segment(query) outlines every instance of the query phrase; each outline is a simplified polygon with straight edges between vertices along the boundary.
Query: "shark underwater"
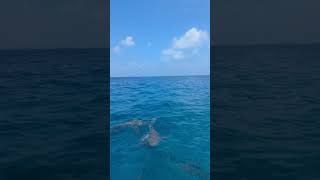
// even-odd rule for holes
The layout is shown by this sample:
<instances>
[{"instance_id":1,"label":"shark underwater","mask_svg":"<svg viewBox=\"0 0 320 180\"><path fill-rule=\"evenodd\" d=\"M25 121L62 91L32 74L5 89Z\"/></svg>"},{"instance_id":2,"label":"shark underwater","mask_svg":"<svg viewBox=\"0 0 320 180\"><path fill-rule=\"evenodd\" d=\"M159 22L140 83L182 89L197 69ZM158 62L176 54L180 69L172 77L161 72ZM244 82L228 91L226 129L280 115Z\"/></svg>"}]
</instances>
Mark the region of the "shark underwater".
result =
<instances>
[{"instance_id":1,"label":"shark underwater","mask_svg":"<svg viewBox=\"0 0 320 180\"><path fill-rule=\"evenodd\" d=\"M210 172L209 172L200 165L200 163L192 160L188 160L179 158L175 155L172 153L158 149L150 149L153 151L149 151L149 154L147 154L147 160L144 165L139 174L136 178L136 180L150 179L150 176L154 175L153 174L155 169L149 167L155 166L153 165L154 161L157 157L159 159L155 160L163 163L157 164L161 166L166 166L167 170L168 171L179 174L179 172L182 172L187 175L195 179L202 180L209 180L210 178ZM172 176L176 176L174 175L172 174Z\"/></svg>"},{"instance_id":2,"label":"shark underwater","mask_svg":"<svg viewBox=\"0 0 320 180\"><path fill-rule=\"evenodd\" d=\"M154 126L156 121L156 117L150 120L146 120L134 119L115 125L111 127L111 132L115 133L127 129L131 129L135 132L141 134L140 128L147 128L147 133L141 137L140 141L140 145L143 145L144 147L151 148L149 152L152 153L152 156L156 155L158 157L166 161L176 165L176 168L190 176L194 177L201 180L207 180L210 176L202 167L195 163L191 161L187 161L179 160L173 155L169 153L165 152L157 151L157 149L152 149L160 145L161 141L168 138L167 136L165 137L161 136ZM145 178L150 170L148 165L145 165L141 172L136 179L138 180L145 179Z\"/></svg>"},{"instance_id":3,"label":"shark underwater","mask_svg":"<svg viewBox=\"0 0 320 180\"><path fill-rule=\"evenodd\" d=\"M119 132L127 129L130 128L137 134L140 134L140 127L149 125L151 122L152 121L148 121L137 119L132 119L132 120L112 126L110 130L112 134L113 133L117 133Z\"/></svg>"},{"instance_id":4,"label":"shark underwater","mask_svg":"<svg viewBox=\"0 0 320 180\"><path fill-rule=\"evenodd\" d=\"M167 137L160 136L159 132L154 128L154 125L156 121L156 118L152 118L151 120L146 120L134 119L112 126L110 130L112 134L113 133L117 133L124 130L128 129L132 129L136 134L136 135L140 135L141 133L141 128L145 126L149 127L147 132L140 140L140 145L144 145L146 147L154 147L158 146L161 141L167 138Z\"/></svg>"},{"instance_id":5,"label":"shark underwater","mask_svg":"<svg viewBox=\"0 0 320 180\"><path fill-rule=\"evenodd\" d=\"M153 126L153 125L156 121L156 119L152 119L148 126L149 130L149 132L141 138L141 139L140 143L145 146L148 147L155 147L159 145L159 144L162 140L167 138L168 137L164 137L160 136L160 135Z\"/></svg>"}]
</instances>

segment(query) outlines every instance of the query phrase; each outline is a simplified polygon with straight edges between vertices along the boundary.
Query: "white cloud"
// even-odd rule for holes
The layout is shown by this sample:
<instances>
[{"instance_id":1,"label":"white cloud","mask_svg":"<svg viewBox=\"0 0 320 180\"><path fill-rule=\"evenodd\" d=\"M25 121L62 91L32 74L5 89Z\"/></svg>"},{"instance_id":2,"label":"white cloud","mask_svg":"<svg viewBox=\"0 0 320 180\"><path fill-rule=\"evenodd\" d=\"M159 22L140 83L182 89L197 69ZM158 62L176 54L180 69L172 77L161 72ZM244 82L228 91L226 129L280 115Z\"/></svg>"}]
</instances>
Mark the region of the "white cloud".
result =
<instances>
[{"instance_id":1,"label":"white cloud","mask_svg":"<svg viewBox=\"0 0 320 180\"><path fill-rule=\"evenodd\" d=\"M171 59L177 59L175 60L183 59L184 57L184 55L182 51L180 51L173 49L165 49L167 50L163 50L162 53L164 55Z\"/></svg>"},{"instance_id":2,"label":"white cloud","mask_svg":"<svg viewBox=\"0 0 320 180\"><path fill-rule=\"evenodd\" d=\"M127 47L131 46L134 46L135 44L135 43L132 36L127 36L126 38L120 41L120 44L123 46L129 46Z\"/></svg>"},{"instance_id":3,"label":"white cloud","mask_svg":"<svg viewBox=\"0 0 320 180\"><path fill-rule=\"evenodd\" d=\"M126 47L130 47L135 45L135 43L132 36L127 36L127 37L119 42L116 46L112 48L112 50L114 53L118 53L120 52L122 48Z\"/></svg>"},{"instance_id":4,"label":"white cloud","mask_svg":"<svg viewBox=\"0 0 320 180\"><path fill-rule=\"evenodd\" d=\"M170 59L182 59L186 57L185 53L186 54L190 54L193 55L198 54L200 48L205 45L209 43L209 36L207 32L203 30L198 29L194 27L193 27L183 34L181 37L177 38L173 38L172 46L168 49L163 50L162 53L163 55Z\"/></svg>"},{"instance_id":5,"label":"white cloud","mask_svg":"<svg viewBox=\"0 0 320 180\"><path fill-rule=\"evenodd\" d=\"M179 38L174 38L173 43L173 48L179 49L194 48L198 48L200 47L209 41L209 36L207 32L202 30L198 30L198 29L193 27L189 30L182 36Z\"/></svg>"}]
</instances>

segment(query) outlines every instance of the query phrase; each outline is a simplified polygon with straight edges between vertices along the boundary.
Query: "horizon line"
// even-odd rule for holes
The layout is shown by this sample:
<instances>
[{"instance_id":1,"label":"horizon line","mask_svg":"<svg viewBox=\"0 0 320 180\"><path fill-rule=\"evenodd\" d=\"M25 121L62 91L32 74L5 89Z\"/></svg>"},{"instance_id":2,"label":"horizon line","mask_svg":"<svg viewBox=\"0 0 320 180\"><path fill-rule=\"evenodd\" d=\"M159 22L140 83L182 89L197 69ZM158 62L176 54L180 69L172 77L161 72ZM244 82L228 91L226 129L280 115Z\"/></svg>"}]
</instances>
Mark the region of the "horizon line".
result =
<instances>
[{"instance_id":1,"label":"horizon line","mask_svg":"<svg viewBox=\"0 0 320 180\"><path fill-rule=\"evenodd\" d=\"M320 42L301 43L297 42L281 42L277 43L246 43L238 44L240 43L222 44L216 44L214 43L209 45L212 47L232 47L251 46L285 46L304 45L320 45ZM60 48L0 48L0 51L7 50L50 50L75 49L112 49L109 47L64 47Z\"/></svg>"},{"instance_id":2,"label":"horizon line","mask_svg":"<svg viewBox=\"0 0 320 180\"><path fill-rule=\"evenodd\" d=\"M65 47L61 48L0 48L0 51L7 50L73 50L71 49L76 50L83 49L81 50L90 49L111 49L108 47L87 47L81 48L83 47L75 48L70 47L72 48L70 48Z\"/></svg>"},{"instance_id":3,"label":"horizon line","mask_svg":"<svg viewBox=\"0 0 320 180\"><path fill-rule=\"evenodd\" d=\"M138 78L153 77L185 77L200 76L210 76L210 74L201 74L203 75L199 74L201 75L154 75L138 76L110 76L110 78Z\"/></svg>"},{"instance_id":4,"label":"horizon line","mask_svg":"<svg viewBox=\"0 0 320 180\"><path fill-rule=\"evenodd\" d=\"M239 43L231 44L213 44L209 46L214 47L238 47L255 46L305 46L316 45L320 45L320 42L301 43L287 42L280 43L282 42L278 43L247 43L237 44Z\"/></svg>"}]
</instances>

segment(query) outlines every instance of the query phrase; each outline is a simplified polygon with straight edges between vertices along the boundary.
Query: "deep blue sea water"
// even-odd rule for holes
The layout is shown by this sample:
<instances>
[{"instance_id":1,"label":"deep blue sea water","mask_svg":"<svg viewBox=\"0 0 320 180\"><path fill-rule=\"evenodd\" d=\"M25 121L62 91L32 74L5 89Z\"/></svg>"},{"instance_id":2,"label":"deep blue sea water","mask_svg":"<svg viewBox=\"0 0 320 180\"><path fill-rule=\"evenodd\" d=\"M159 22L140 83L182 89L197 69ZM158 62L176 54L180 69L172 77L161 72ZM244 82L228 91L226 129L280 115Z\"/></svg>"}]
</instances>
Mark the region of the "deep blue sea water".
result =
<instances>
[{"instance_id":1,"label":"deep blue sea water","mask_svg":"<svg viewBox=\"0 0 320 180\"><path fill-rule=\"evenodd\" d=\"M128 130L111 134L110 147L110 166L111 180L168 180L173 179L178 180L209 179L210 165L210 80L209 76L184 76L180 77L143 77L111 78L110 85L110 106L111 126L123 122L136 118L144 120L148 120L152 118L157 118L154 127L161 135L169 137L164 140L155 148L149 148L139 145L139 141L141 137L147 130L138 135L129 129Z\"/></svg>"},{"instance_id":2,"label":"deep blue sea water","mask_svg":"<svg viewBox=\"0 0 320 180\"><path fill-rule=\"evenodd\" d=\"M211 53L213 57L212 68L213 75L211 80L213 84L212 93L213 100L212 133L212 162L213 178L217 180L316 180L320 179L320 87L320 45L270 45L264 46L223 47L214 48Z\"/></svg>"},{"instance_id":3,"label":"deep blue sea water","mask_svg":"<svg viewBox=\"0 0 320 180\"><path fill-rule=\"evenodd\" d=\"M58 50L0 50L0 180L19 180L23 179L42 180L87 180L106 179L108 166L107 151L107 95L107 73L108 51L104 49L62 49Z\"/></svg>"},{"instance_id":4,"label":"deep blue sea water","mask_svg":"<svg viewBox=\"0 0 320 180\"><path fill-rule=\"evenodd\" d=\"M320 45L308 45L306 46L259 46L215 48L211 53L214 58L212 64L212 75L213 114L211 126L213 178L227 180L281 180L285 179L296 180L320 180L320 99L318 95L320 91ZM107 151L107 114L106 110L107 80L107 50L16 50L0 51L0 180L41 179L69 180L80 179L106 179L108 166ZM209 77L155 77L153 78L111 78L111 125L135 118L147 119L158 117L155 127L160 133L169 137L153 149L144 148L138 145L139 138L131 130L112 135L110 157L111 179L197 179L180 169L179 164L193 164L195 168L190 172L209 172Z\"/></svg>"}]
</instances>

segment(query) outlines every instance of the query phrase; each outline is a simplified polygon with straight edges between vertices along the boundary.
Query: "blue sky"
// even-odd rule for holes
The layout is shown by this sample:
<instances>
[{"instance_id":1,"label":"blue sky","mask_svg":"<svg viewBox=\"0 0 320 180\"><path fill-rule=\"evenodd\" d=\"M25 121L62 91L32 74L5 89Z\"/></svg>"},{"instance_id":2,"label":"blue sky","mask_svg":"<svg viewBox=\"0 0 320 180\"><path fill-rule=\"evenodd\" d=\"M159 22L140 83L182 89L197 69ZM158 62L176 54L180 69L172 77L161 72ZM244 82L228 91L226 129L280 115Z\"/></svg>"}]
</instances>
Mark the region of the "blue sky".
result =
<instances>
[{"instance_id":1,"label":"blue sky","mask_svg":"<svg viewBox=\"0 0 320 180\"><path fill-rule=\"evenodd\" d=\"M110 65L111 77L151 76L197 75L207 75L210 71L210 52L209 47L210 23L209 0L111 0L110 17L110 57L111 55Z\"/></svg>"}]
</instances>

